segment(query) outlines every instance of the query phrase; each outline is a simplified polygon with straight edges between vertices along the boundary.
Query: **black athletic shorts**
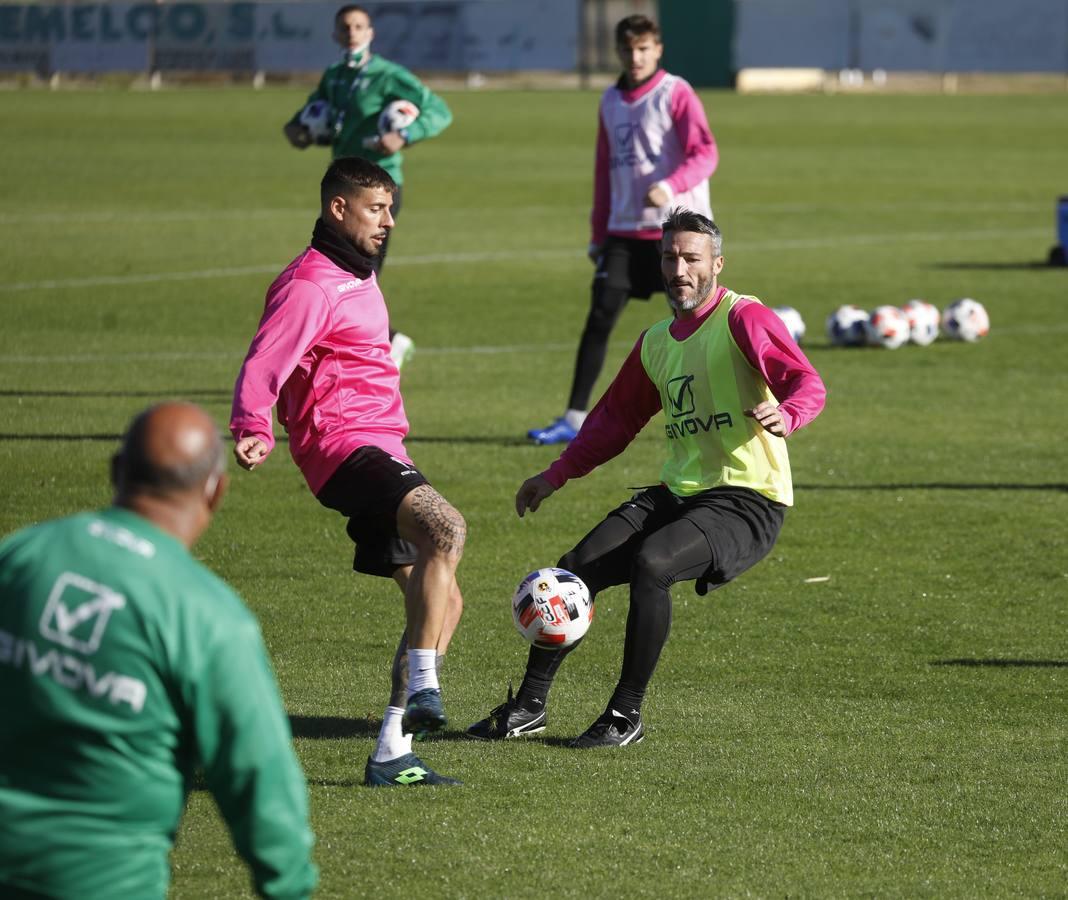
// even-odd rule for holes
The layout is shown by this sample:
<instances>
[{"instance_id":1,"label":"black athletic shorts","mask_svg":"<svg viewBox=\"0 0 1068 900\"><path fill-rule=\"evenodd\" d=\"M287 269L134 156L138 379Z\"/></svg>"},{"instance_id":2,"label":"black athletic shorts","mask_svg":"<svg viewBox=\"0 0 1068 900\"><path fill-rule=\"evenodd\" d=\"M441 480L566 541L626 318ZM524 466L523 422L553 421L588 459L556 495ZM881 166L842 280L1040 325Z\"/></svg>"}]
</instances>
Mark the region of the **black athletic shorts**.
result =
<instances>
[{"instance_id":1,"label":"black athletic shorts","mask_svg":"<svg viewBox=\"0 0 1068 900\"><path fill-rule=\"evenodd\" d=\"M696 591L702 595L731 581L765 557L774 545L783 524L787 507L747 488L729 487L713 488L688 497L678 497L662 484L639 492L608 515L623 517L638 533L651 534L673 521L686 518L703 533L709 545L710 567L696 581Z\"/></svg>"},{"instance_id":2,"label":"black athletic shorts","mask_svg":"<svg viewBox=\"0 0 1068 900\"><path fill-rule=\"evenodd\" d=\"M594 277L594 286L603 279L605 288L625 291L628 297L646 300L654 293L664 291L661 267L659 241L608 236L603 246Z\"/></svg>"},{"instance_id":3,"label":"black athletic shorts","mask_svg":"<svg viewBox=\"0 0 1068 900\"><path fill-rule=\"evenodd\" d=\"M357 572L390 578L397 568L413 564L418 556L416 546L398 537L396 520L397 510L404 497L414 489L429 482L414 466L399 460L377 447L364 446L352 453L331 477L316 496L320 503L348 517L347 532L356 545L353 567Z\"/></svg>"}]
</instances>

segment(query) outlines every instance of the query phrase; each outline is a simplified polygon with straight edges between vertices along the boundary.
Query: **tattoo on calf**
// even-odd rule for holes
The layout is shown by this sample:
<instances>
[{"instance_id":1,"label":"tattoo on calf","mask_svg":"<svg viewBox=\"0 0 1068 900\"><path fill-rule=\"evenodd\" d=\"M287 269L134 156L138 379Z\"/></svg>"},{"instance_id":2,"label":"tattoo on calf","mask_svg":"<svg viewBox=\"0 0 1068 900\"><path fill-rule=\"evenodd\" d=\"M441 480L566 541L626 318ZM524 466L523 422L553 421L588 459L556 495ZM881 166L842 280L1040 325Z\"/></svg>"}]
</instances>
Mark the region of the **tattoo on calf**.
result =
<instances>
[{"instance_id":1,"label":"tattoo on calf","mask_svg":"<svg viewBox=\"0 0 1068 900\"><path fill-rule=\"evenodd\" d=\"M462 550L466 535L466 524L460 513L447 502L439 493L427 484L416 489L413 493L411 509L415 519L420 526L431 538L438 549L446 554L457 554Z\"/></svg>"}]
</instances>

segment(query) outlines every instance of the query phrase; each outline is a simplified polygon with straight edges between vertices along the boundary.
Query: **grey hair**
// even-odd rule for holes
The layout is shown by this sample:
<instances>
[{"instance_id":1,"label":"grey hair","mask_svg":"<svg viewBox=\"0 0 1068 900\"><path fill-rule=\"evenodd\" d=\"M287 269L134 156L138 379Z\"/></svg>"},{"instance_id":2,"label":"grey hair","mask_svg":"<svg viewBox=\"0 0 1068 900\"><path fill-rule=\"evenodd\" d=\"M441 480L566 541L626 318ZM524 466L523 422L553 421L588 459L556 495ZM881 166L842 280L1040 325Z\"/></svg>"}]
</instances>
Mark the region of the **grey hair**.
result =
<instances>
[{"instance_id":1,"label":"grey hair","mask_svg":"<svg viewBox=\"0 0 1068 900\"><path fill-rule=\"evenodd\" d=\"M704 234L710 238L713 246L714 256L721 256L723 243L722 234L715 222L705 216L691 210L681 207L675 207L670 211L668 216L662 224L662 230L666 236L670 232L688 232Z\"/></svg>"}]
</instances>

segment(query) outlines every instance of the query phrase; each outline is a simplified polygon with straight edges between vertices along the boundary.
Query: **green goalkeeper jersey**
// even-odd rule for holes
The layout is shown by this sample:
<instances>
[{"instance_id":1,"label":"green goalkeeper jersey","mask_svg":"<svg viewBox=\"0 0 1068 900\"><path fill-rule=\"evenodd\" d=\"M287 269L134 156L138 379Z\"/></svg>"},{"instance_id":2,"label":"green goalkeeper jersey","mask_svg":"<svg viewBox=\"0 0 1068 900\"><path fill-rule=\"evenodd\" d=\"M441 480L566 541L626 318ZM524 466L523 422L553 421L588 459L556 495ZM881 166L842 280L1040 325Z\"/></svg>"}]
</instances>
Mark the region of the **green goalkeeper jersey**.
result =
<instances>
[{"instance_id":1,"label":"green goalkeeper jersey","mask_svg":"<svg viewBox=\"0 0 1068 900\"><path fill-rule=\"evenodd\" d=\"M306 783L292 749L290 729L256 621L232 590L193 558L181 543L129 509L114 508L53 521L17 533L0 544L0 896L8 887L60 898L164 898L169 880L168 856L195 770L201 772L263 897L294 898L309 896L318 876L312 861Z\"/></svg>"},{"instance_id":2,"label":"green goalkeeper jersey","mask_svg":"<svg viewBox=\"0 0 1068 900\"><path fill-rule=\"evenodd\" d=\"M444 100L432 92L407 68L373 54L364 67L356 68L339 61L326 69L316 90L309 96L308 101L325 100L330 104L335 133L332 143L333 158L353 156L364 158L376 163L386 170L398 185L403 183L403 152L386 155L367 145L379 135L378 118L383 109L393 100L407 100L416 105L421 113L405 130L406 142L411 144L436 136L452 122L452 114Z\"/></svg>"}]
</instances>

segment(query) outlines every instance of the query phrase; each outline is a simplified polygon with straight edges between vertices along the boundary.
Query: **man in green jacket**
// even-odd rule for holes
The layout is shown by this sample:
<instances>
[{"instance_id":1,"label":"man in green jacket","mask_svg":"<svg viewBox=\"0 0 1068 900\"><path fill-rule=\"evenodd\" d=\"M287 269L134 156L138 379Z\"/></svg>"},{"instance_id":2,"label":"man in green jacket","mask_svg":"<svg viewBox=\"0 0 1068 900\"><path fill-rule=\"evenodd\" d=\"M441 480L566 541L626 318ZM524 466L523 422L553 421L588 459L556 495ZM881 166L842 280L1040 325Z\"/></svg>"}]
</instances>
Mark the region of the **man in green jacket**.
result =
<instances>
[{"instance_id":1,"label":"man in green jacket","mask_svg":"<svg viewBox=\"0 0 1068 900\"><path fill-rule=\"evenodd\" d=\"M292 749L290 729L256 621L234 592L188 552L210 523L226 489L224 446L211 419L195 405L167 402L135 417L111 465L116 499L110 508L47 522L15 533L0 545L0 896L45 896L53 898L165 898L169 879L168 857L195 771L202 774L262 897L307 898L316 884L305 780Z\"/></svg>"},{"instance_id":2,"label":"man in green jacket","mask_svg":"<svg viewBox=\"0 0 1068 900\"><path fill-rule=\"evenodd\" d=\"M335 15L334 38L344 51L342 59L328 67L306 105L320 100L328 103L332 137L322 140L331 144L333 158L354 156L370 160L385 169L396 183L391 214L395 220L400 210L403 190L402 148L436 136L451 124L452 114L445 102L430 90L407 68L372 53L370 48L374 33L369 12L360 5L345 5ZM417 108L417 117L407 125L381 130L379 118L393 101L405 101ZM284 127L284 133L293 146L301 150L318 141L301 121L302 107ZM391 354L400 367L415 350L411 339L391 328ZM388 237L374 265L378 273L384 262L388 244Z\"/></svg>"}]
</instances>

